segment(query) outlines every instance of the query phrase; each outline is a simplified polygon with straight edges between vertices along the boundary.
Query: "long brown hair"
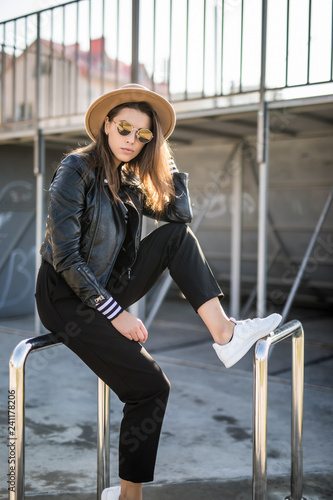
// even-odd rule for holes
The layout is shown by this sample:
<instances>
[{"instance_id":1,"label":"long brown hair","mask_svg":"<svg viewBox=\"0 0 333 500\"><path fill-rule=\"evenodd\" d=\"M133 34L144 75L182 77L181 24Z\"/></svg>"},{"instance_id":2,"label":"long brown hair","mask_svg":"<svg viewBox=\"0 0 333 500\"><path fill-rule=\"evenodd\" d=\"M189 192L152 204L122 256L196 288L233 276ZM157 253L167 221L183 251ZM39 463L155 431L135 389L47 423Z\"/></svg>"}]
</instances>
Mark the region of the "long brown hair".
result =
<instances>
[{"instance_id":1,"label":"long brown hair","mask_svg":"<svg viewBox=\"0 0 333 500\"><path fill-rule=\"evenodd\" d=\"M163 210L165 205L173 201L175 197L174 187L170 171L169 160L171 155L171 151L167 142L164 138L158 116L149 104L145 102L133 102L120 105L112 109L107 115L110 121L124 108L131 108L142 112L148 115L151 120L151 127L154 137L149 143L145 145L141 151L134 159L127 163L126 167L129 172L133 172L139 179L141 188L146 196L146 204L158 216ZM100 174L99 176L103 189L105 189L104 180L106 177L113 200L117 203L120 184L117 168L108 141L103 124L97 137L96 141L84 147L76 149L68 154L75 153L81 155L84 159L88 166L88 172L95 169Z\"/></svg>"}]
</instances>

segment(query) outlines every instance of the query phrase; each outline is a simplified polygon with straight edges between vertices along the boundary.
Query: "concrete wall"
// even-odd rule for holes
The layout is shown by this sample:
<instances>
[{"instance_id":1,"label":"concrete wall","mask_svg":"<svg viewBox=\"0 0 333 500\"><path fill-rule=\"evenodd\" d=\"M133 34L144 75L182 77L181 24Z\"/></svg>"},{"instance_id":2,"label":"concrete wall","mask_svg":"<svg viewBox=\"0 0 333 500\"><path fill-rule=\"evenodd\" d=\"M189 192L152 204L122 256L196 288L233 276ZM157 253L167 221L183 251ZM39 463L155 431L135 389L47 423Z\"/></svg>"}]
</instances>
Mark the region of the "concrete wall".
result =
<instances>
[{"instance_id":1,"label":"concrete wall","mask_svg":"<svg viewBox=\"0 0 333 500\"><path fill-rule=\"evenodd\" d=\"M34 308L35 270L35 208L36 198L35 177L33 173L33 145L5 145L0 147L0 176L1 180L0 189L0 317L20 316L33 313ZM50 179L51 174L61 153L53 150L48 150L46 154L47 178ZM45 192L45 200L47 197L47 192Z\"/></svg>"},{"instance_id":2,"label":"concrete wall","mask_svg":"<svg viewBox=\"0 0 333 500\"><path fill-rule=\"evenodd\" d=\"M269 168L269 214L268 261L271 262L276 257L268 275L269 292L267 300L283 303L292 285L328 195L333 186L333 144L332 137L298 139L294 138L274 140L270 143ZM243 210L242 273L242 290L245 299L256 282L257 265L258 175L255 163L255 137L247 141L219 144L215 141L205 144L185 146L179 145L175 147L175 155L178 166L181 170L190 172L190 185L195 216L208 200L211 199L211 205L199 228L197 234L210 263L217 275L223 289L228 293L230 276L230 255L231 241L230 234L233 205L232 189L234 172L241 168L243 172ZM308 296L323 303L332 301L333 288L333 207L332 206L308 264L298 296L304 299ZM230 162L230 155L235 148L237 152Z\"/></svg>"}]
</instances>

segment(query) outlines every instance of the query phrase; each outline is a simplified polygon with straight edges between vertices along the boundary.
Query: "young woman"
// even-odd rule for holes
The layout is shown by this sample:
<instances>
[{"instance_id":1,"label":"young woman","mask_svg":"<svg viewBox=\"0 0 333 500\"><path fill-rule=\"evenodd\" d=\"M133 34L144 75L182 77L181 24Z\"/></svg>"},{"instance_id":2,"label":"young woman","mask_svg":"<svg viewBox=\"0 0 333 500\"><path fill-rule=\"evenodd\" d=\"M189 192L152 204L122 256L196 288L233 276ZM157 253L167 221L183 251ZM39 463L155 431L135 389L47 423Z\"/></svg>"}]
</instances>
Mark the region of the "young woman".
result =
<instances>
[{"instance_id":1,"label":"young woman","mask_svg":"<svg viewBox=\"0 0 333 500\"><path fill-rule=\"evenodd\" d=\"M166 268L194 309L202 318L213 338L215 351L226 367L230 367L242 357L258 339L265 336L278 326L282 316L274 314L264 319L238 321L228 318L220 304L222 293L212 274L197 240L187 225L192 217L187 185L187 174L179 173L172 160L166 141L175 127L175 113L170 103L159 95L139 85L130 84L102 96L92 103L86 114L86 129L93 142L67 155L58 168L51 184L49 207L45 239L41 249L42 263L37 281L36 298L40 318L46 328L52 331L96 373L125 403L119 442L119 473L121 485L103 491L102 500L142 500L142 483L152 481L160 432L169 392L169 381L142 345L147 339L148 333L142 321L125 310L149 291ZM166 222L141 240L142 215Z\"/></svg>"}]
</instances>

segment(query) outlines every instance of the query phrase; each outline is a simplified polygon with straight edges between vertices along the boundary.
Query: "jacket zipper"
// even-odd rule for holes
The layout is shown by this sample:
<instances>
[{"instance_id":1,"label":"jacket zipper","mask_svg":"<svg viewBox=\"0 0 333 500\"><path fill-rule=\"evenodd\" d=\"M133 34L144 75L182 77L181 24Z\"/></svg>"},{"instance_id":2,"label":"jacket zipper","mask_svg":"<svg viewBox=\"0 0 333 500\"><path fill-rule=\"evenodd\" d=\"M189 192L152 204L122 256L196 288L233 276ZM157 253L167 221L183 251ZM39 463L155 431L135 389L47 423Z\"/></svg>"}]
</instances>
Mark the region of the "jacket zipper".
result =
<instances>
[{"instance_id":1,"label":"jacket zipper","mask_svg":"<svg viewBox=\"0 0 333 500\"><path fill-rule=\"evenodd\" d=\"M95 290L98 294L99 296L101 293L101 291L97 288L95 284L88 275L83 268L79 267L78 268L77 270L79 271Z\"/></svg>"},{"instance_id":2,"label":"jacket zipper","mask_svg":"<svg viewBox=\"0 0 333 500\"><path fill-rule=\"evenodd\" d=\"M124 236L118 251L114 257L112 264L110 267L111 270L108 275L107 280L107 281L109 280L112 273L112 270L116 261L123 243L125 239L125 234ZM130 279L130 273L131 269L130 267L127 271L127 273ZM120 200L120 202L124 207L127 210L125 207L124 203ZM124 270L123 273L119 276L121 276L124 274Z\"/></svg>"},{"instance_id":3,"label":"jacket zipper","mask_svg":"<svg viewBox=\"0 0 333 500\"><path fill-rule=\"evenodd\" d=\"M96 222L94 233L92 238L90 247L89 252L87 258L87 264L89 264L90 259L92 251L93 246L95 241L97 232L99 225L101 214L101 195L99 194L98 212L97 223Z\"/></svg>"},{"instance_id":4,"label":"jacket zipper","mask_svg":"<svg viewBox=\"0 0 333 500\"><path fill-rule=\"evenodd\" d=\"M140 216L138 211L131 197L130 193L128 193L128 195L132 203L132 206L136 212L138 219L138 227L136 232L135 239L134 258L130 267L127 268L127 274L129 280L131 276L131 268L134 264L136 260L137 254L137 247L136 243L138 238L138 234L140 225Z\"/></svg>"}]
</instances>

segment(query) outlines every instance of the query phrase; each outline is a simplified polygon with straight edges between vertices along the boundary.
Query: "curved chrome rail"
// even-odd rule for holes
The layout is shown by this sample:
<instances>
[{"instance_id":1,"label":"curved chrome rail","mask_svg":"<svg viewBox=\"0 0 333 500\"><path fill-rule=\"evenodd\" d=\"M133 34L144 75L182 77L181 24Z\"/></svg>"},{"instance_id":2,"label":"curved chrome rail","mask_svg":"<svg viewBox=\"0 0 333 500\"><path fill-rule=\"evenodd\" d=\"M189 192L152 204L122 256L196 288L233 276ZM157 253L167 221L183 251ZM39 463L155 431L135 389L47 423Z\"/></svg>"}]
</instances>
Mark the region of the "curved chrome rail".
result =
<instances>
[{"instance_id":1,"label":"curved chrome rail","mask_svg":"<svg viewBox=\"0 0 333 500\"><path fill-rule=\"evenodd\" d=\"M25 485L24 481L25 477L25 366L27 358L31 352L38 351L58 345L62 344L54 334L49 333L36 337L23 340L17 345L12 354L9 363L9 404L8 408L9 456L9 473L8 478L9 500L24 500L25 496ZM97 455L97 499L101 498L101 493L104 488L109 486L110 455L109 412L110 414L109 392L109 388L102 380L98 379L98 432Z\"/></svg>"},{"instance_id":2,"label":"curved chrome rail","mask_svg":"<svg viewBox=\"0 0 333 500\"><path fill-rule=\"evenodd\" d=\"M291 448L291 496L286 498L293 500L306 500L302 498L303 476L303 450L302 441L303 417L304 358L304 332L301 324L297 319L289 322L272 332L267 338L259 340L256 345L254 355L254 374L253 437L253 491L252 496L253 500L266 500L267 477L267 396L268 363L269 351L272 346L292 335L292 383Z\"/></svg>"}]
</instances>

